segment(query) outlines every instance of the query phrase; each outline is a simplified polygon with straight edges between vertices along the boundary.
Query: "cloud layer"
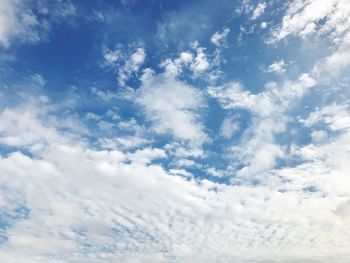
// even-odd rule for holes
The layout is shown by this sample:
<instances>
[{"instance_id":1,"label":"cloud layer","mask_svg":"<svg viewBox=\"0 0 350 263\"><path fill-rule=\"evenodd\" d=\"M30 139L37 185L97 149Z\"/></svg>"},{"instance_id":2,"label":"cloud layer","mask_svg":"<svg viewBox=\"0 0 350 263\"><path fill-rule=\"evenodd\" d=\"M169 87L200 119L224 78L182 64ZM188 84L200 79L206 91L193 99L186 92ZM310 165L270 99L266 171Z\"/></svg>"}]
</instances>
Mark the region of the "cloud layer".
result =
<instances>
[{"instance_id":1,"label":"cloud layer","mask_svg":"<svg viewBox=\"0 0 350 263\"><path fill-rule=\"evenodd\" d=\"M0 125L0 261L13 263L28 262L196 262L349 262L350 231L347 227L350 220L350 151L349 52L350 44L349 4L346 0L323 1L319 0L291 1L284 6L268 1L258 3L245 0L231 7L232 12L223 21L224 11L218 12L221 1L214 6L205 1L200 5L193 3L171 5L138 1L124 1L112 4L83 4L73 1L59 1L55 4L39 1L5 1L0 8ZM211 10L207 17L199 16L198 10ZM73 60L79 59L79 68L72 68ZM142 23L147 23L147 33L142 31ZM125 24L133 13L133 23ZM310 39L318 49L310 48ZM192 20L198 24L185 27ZM132 41L136 32L140 39Z\"/></svg>"}]
</instances>

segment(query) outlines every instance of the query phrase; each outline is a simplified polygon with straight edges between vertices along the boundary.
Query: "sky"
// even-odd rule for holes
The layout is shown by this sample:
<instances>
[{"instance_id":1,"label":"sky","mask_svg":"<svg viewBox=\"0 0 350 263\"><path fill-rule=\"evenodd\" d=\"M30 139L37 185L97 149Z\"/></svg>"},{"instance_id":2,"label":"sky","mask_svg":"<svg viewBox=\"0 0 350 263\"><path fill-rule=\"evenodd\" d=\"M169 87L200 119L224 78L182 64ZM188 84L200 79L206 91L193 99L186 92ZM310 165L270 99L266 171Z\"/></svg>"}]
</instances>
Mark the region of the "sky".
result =
<instances>
[{"instance_id":1,"label":"sky","mask_svg":"<svg viewBox=\"0 0 350 263\"><path fill-rule=\"evenodd\" d=\"M350 262L350 40L350 2L346 0L112 0L94 1L72 0L0 0L0 263L108 263L112 262L141 263L179 262L184 263L201 262L205 263Z\"/></svg>"}]
</instances>

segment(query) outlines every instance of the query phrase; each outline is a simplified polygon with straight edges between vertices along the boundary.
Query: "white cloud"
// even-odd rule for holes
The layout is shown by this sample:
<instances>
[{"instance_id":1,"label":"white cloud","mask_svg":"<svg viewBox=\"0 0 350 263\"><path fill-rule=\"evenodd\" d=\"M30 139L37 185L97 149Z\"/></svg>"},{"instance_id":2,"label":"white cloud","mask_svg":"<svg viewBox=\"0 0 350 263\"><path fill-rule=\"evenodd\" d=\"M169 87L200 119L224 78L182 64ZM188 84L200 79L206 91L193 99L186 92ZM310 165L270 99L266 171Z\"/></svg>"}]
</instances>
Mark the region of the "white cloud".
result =
<instances>
[{"instance_id":1,"label":"white cloud","mask_svg":"<svg viewBox=\"0 0 350 263\"><path fill-rule=\"evenodd\" d=\"M270 65L268 66L267 71L268 72L272 73L281 74L285 72L286 71L285 68L286 65L283 59L282 60L276 61Z\"/></svg>"},{"instance_id":2,"label":"white cloud","mask_svg":"<svg viewBox=\"0 0 350 263\"><path fill-rule=\"evenodd\" d=\"M74 5L68 1L61 1L58 3L52 3L45 1L30 1L8 0L2 0L0 8L0 46L9 47L13 41L18 40L22 42L36 42L41 40L46 37L52 26L52 25L60 23L75 15L76 11ZM33 10L37 7L36 14Z\"/></svg>"},{"instance_id":3,"label":"white cloud","mask_svg":"<svg viewBox=\"0 0 350 263\"><path fill-rule=\"evenodd\" d=\"M255 8L252 15L251 19L254 20L255 20L261 16L264 12L266 7L266 3L264 2L260 3L259 3Z\"/></svg>"},{"instance_id":4,"label":"white cloud","mask_svg":"<svg viewBox=\"0 0 350 263\"><path fill-rule=\"evenodd\" d=\"M347 74L347 70L350 64L350 44L345 46L340 46L341 48L337 50L328 56L323 58L317 63L315 65L312 73L319 78L320 82L329 82L339 77L344 73Z\"/></svg>"},{"instance_id":5,"label":"white cloud","mask_svg":"<svg viewBox=\"0 0 350 263\"><path fill-rule=\"evenodd\" d=\"M117 62L118 58L119 60L120 55L120 51L118 50L105 50L104 53L104 57L105 61L109 64L113 64L113 63Z\"/></svg>"},{"instance_id":6,"label":"white cloud","mask_svg":"<svg viewBox=\"0 0 350 263\"><path fill-rule=\"evenodd\" d=\"M207 57L205 53L205 49L203 47L199 47L198 44L194 44L195 46L196 51L196 55L194 59L194 61L191 65L191 68L196 75L200 74L206 71L210 66Z\"/></svg>"},{"instance_id":7,"label":"white cloud","mask_svg":"<svg viewBox=\"0 0 350 263\"><path fill-rule=\"evenodd\" d=\"M218 46L222 45L220 44L225 41L230 31L230 29L229 28L225 28L222 32L217 31L216 33L212 35L211 40L211 41L214 45Z\"/></svg>"},{"instance_id":8,"label":"white cloud","mask_svg":"<svg viewBox=\"0 0 350 263\"><path fill-rule=\"evenodd\" d=\"M233 136L235 132L239 130L239 126L235 119L233 118L228 117L223 120L223 121L220 128L220 132L223 137L228 139L232 137Z\"/></svg>"},{"instance_id":9,"label":"white cloud","mask_svg":"<svg viewBox=\"0 0 350 263\"><path fill-rule=\"evenodd\" d=\"M204 96L199 90L179 79L184 66L199 76L212 68L210 57L198 44L192 47L195 52L185 51L176 58L163 61L165 72L158 74L151 69L143 70L140 89L131 93L152 127L149 131L134 119L123 120L112 111L101 117L91 113L83 115L89 120L125 133L109 136L103 133L92 143L85 136L90 132L75 115L58 117L64 112L50 104L50 98L43 96L33 104L7 108L0 111L0 142L5 150L0 153L0 219L11 223L5 228L0 227L0 262L28 262L71 263L86 262L208 262L349 262L350 231L347 227L349 222L350 127L349 106L342 100L316 109L300 122L310 131L312 142L304 145L282 144L276 136L289 136L288 123L294 119L293 112L299 100L320 82L320 77L328 72L334 84L348 67L346 51L348 40L344 35L341 48L321 59L310 73L300 74L294 81L282 80L280 84L272 82L265 85L262 91L252 92L236 81L208 88L207 92L220 103L226 114L220 130L222 136L232 138L239 127L234 117L236 110L247 110L252 119L241 127L243 136L236 142L221 148L232 162L227 170L220 169L210 162L207 149L202 145L210 140L199 113L206 104ZM138 74L145 59L145 52L140 48L117 56L113 53L104 58L112 65L122 62L124 75ZM171 136L172 140L161 149L153 145L148 136L152 131ZM205 172L221 181L225 175L231 179L231 184L220 184L204 179ZM29 79L37 86L41 87L47 84L41 75L34 74ZM114 97L113 93L93 89L94 94L107 101ZM293 2L295 10L311 5L315 0ZM285 159L287 164L282 168L276 165L279 158ZM275 65L271 70L276 72L285 69ZM312 34L312 24L303 34ZM333 18L327 14L325 24ZM300 34L295 31L285 36ZM328 96L327 103L335 96ZM294 12L290 7L286 12Z\"/></svg>"},{"instance_id":10,"label":"white cloud","mask_svg":"<svg viewBox=\"0 0 350 263\"><path fill-rule=\"evenodd\" d=\"M120 149L124 150L126 149L128 150L137 148L142 147L148 144L149 144L149 140L146 139L138 136L118 136L120 137L104 138L99 139L99 143L102 148L110 150L115 149Z\"/></svg>"},{"instance_id":11,"label":"white cloud","mask_svg":"<svg viewBox=\"0 0 350 263\"><path fill-rule=\"evenodd\" d=\"M330 104L326 106L321 109L317 109L309 114L308 118L301 120L303 124L309 127L314 125L318 123L323 123L327 125L330 130L335 131L344 130L350 128L350 113L347 108L347 105Z\"/></svg>"},{"instance_id":12,"label":"white cloud","mask_svg":"<svg viewBox=\"0 0 350 263\"><path fill-rule=\"evenodd\" d=\"M31 79L33 84L34 85L38 87L43 87L45 86L47 82L42 75L36 73L36 74L31 75Z\"/></svg>"},{"instance_id":13,"label":"white cloud","mask_svg":"<svg viewBox=\"0 0 350 263\"><path fill-rule=\"evenodd\" d=\"M139 71L140 67L144 62L146 57L146 54L144 48L137 48L135 52L132 53L126 61L124 66L118 70L118 79L119 85L124 86L126 81L128 80L133 73L137 73Z\"/></svg>"},{"instance_id":14,"label":"white cloud","mask_svg":"<svg viewBox=\"0 0 350 263\"><path fill-rule=\"evenodd\" d=\"M153 160L167 157L165 152L163 150L155 148L144 148L146 149L136 150L134 153L130 154L129 153L128 159L135 163L142 164L148 164L152 163Z\"/></svg>"},{"instance_id":15,"label":"white cloud","mask_svg":"<svg viewBox=\"0 0 350 263\"><path fill-rule=\"evenodd\" d=\"M284 14L281 24L276 27L271 36L270 43L275 43L283 39L290 37L298 37L303 39L307 37L312 37L312 41L318 45L319 53L310 52L318 57L308 75L317 80L318 84L330 86L335 86L331 83L339 83L341 79L347 76L347 71L349 64L350 33L349 35L350 25L348 18L350 14L350 3L345 0L332 0L328 1L320 0L311 0L305 2L294 0L288 6ZM308 57L310 55L306 53L302 55L312 60L312 56ZM322 48L323 44L327 46L327 49ZM302 44L308 46L307 41Z\"/></svg>"},{"instance_id":16,"label":"white cloud","mask_svg":"<svg viewBox=\"0 0 350 263\"><path fill-rule=\"evenodd\" d=\"M223 86L208 88L208 94L218 100L223 108L228 110L243 109L247 110L253 114L249 128L244 131L244 135L238 145L231 146L232 155L231 158L237 167L244 165L237 173L237 176L249 177L256 175L273 168L277 162L277 158L283 158L285 154L284 148L275 141L275 135L279 134L285 131L288 118L287 119L286 112L292 104L306 93L311 88L315 86L315 80L310 77L306 74L302 74L296 81L292 82L286 81L281 87L277 87L275 83L271 83L267 85L265 90L257 94L253 94L247 90L239 83L235 82L227 84Z\"/></svg>"},{"instance_id":17,"label":"white cloud","mask_svg":"<svg viewBox=\"0 0 350 263\"><path fill-rule=\"evenodd\" d=\"M221 177L223 177L227 175L225 172L226 171L220 170L219 170L213 167L210 167L206 169L206 173L212 176L220 178Z\"/></svg>"},{"instance_id":18,"label":"white cloud","mask_svg":"<svg viewBox=\"0 0 350 263\"><path fill-rule=\"evenodd\" d=\"M210 87L208 90L208 94L216 98L221 102L222 106L226 109L240 108L247 109L253 111L257 114L261 115L266 116L270 115L273 107L270 96L266 95L266 93L256 94L251 94L248 90L244 90L244 87L239 83L233 82L221 87Z\"/></svg>"},{"instance_id":19,"label":"white cloud","mask_svg":"<svg viewBox=\"0 0 350 263\"><path fill-rule=\"evenodd\" d=\"M295 0L290 3L288 8L282 19L282 24L273 34L273 41L278 41L290 36L296 36L303 37L311 35L325 36L334 41L335 41L345 33L350 28L350 22L348 18L350 15L350 3L346 0L317 0L303 1Z\"/></svg>"},{"instance_id":20,"label":"white cloud","mask_svg":"<svg viewBox=\"0 0 350 263\"><path fill-rule=\"evenodd\" d=\"M205 157L205 153L203 149L200 145L189 145L184 142L172 142L165 145L164 148L169 154L170 155L180 159L185 158L201 158Z\"/></svg>"},{"instance_id":21,"label":"white cloud","mask_svg":"<svg viewBox=\"0 0 350 263\"><path fill-rule=\"evenodd\" d=\"M137 48L137 49L131 56L129 61L131 69L135 71L142 63L143 65L144 59L145 61L146 55L145 50L142 48Z\"/></svg>"},{"instance_id":22,"label":"white cloud","mask_svg":"<svg viewBox=\"0 0 350 263\"><path fill-rule=\"evenodd\" d=\"M260 25L261 28L263 29L267 28L268 24L267 22L262 22Z\"/></svg>"},{"instance_id":23,"label":"white cloud","mask_svg":"<svg viewBox=\"0 0 350 263\"><path fill-rule=\"evenodd\" d=\"M182 73L183 67L189 67L194 63L193 58L194 57L192 53L185 51L187 52L181 52L178 58L176 58L173 60L169 59L169 58L162 62L161 66L165 69L168 74L173 74L174 76L178 75Z\"/></svg>"},{"instance_id":24,"label":"white cloud","mask_svg":"<svg viewBox=\"0 0 350 263\"><path fill-rule=\"evenodd\" d=\"M176 76L180 76L186 68L194 73L190 78L201 78L207 80L214 76L216 72L213 70L213 66L217 66L220 62L220 53L218 47L214 53L214 59L213 54L209 55L206 54L206 48L199 46L198 40L190 44L192 51L187 51L181 52L177 58L173 59L167 58L161 63L161 67L163 67L167 73Z\"/></svg>"},{"instance_id":25,"label":"white cloud","mask_svg":"<svg viewBox=\"0 0 350 263\"><path fill-rule=\"evenodd\" d=\"M110 90L104 91L99 89L95 87L91 87L91 92L95 95L100 99L104 101L111 101L113 99L117 98L117 94L114 92L108 91Z\"/></svg>"},{"instance_id":26,"label":"white cloud","mask_svg":"<svg viewBox=\"0 0 350 263\"><path fill-rule=\"evenodd\" d=\"M104 67L117 73L118 83L121 87L126 87L126 83L134 74L138 74L141 68L145 61L146 57L146 53L144 47L132 48L130 50L124 51L122 45L117 45L116 49L112 50L105 47L102 48L102 53L104 61L101 67Z\"/></svg>"},{"instance_id":27,"label":"white cloud","mask_svg":"<svg viewBox=\"0 0 350 263\"><path fill-rule=\"evenodd\" d=\"M328 135L326 131L320 130L316 130L318 131L313 131L311 134L312 139L313 143L318 143L323 142L328 139Z\"/></svg>"},{"instance_id":28,"label":"white cloud","mask_svg":"<svg viewBox=\"0 0 350 263\"><path fill-rule=\"evenodd\" d=\"M164 73L155 76L143 83L137 94L136 101L143 109L146 117L152 122L153 129L158 133L165 134L167 133L173 136L177 139L187 141L195 145L200 145L208 140L207 136L203 130L203 126L200 122L197 112L204 105L204 101L200 92L194 88L179 81L171 74Z\"/></svg>"},{"instance_id":29,"label":"white cloud","mask_svg":"<svg viewBox=\"0 0 350 263\"><path fill-rule=\"evenodd\" d=\"M3 110L0 115L1 124L0 125L0 131L2 134L1 142L14 146L23 147L32 146L30 145L40 144L40 139L53 140L60 140L58 135L55 131L55 129L48 129L38 120L45 112L40 113L37 108L29 107L24 113L8 109Z\"/></svg>"},{"instance_id":30,"label":"white cloud","mask_svg":"<svg viewBox=\"0 0 350 263\"><path fill-rule=\"evenodd\" d=\"M29 12L27 13L20 14L24 5L19 1L3 0L0 9L0 43L6 47L10 45L10 39L15 36L24 34L30 33L37 23L35 16ZM31 34L33 35L24 36L30 40L35 41L38 37L35 32Z\"/></svg>"},{"instance_id":31,"label":"white cloud","mask_svg":"<svg viewBox=\"0 0 350 263\"><path fill-rule=\"evenodd\" d=\"M177 159L176 165L182 167L196 167L200 164L198 164L194 161L189 159L179 159L178 161Z\"/></svg>"},{"instance_id":32,"label":"white cloud","mask_svg":"<svg viewBox=\"0 0 350 263\"><path fill-rule=\"evenodd\" d=\"M348 163L349 153L347 149L350 138L348 134L320 147L319 151L325 154L321 162L314 160L296 167L270 171L265 183L253 186L244 184L238 185L217 184L203 179L196 182L185 170L167 170L151 161L156 158L166 158L165 152L159 149L149 148L129 152L97 150L91 147L81 138L68 133L63 133L55 126L44 121L53 117L32 114L36 109L18 107L1 113L2 132L0 136L11 136L20 140L32 130L37 131L30 141L42 143L44 148L39 152L30 150L30 156L17 151L0 156L1 182L1 194L7 198L17 197L10 202L2 201L0 205L10 203L6 208L14 212L22 204L30 214L20 218L3 233L10 238L0 247L0 260L6 262L96 262L169 262L174 259L184 262L200 261L209 263L214 261L261 262L287 262L291 259L300 261L310 259L331 261L334 254L340 255L335 261L348 258L349 234L345 227L348 222L347 204L349 196ZM208 172L215 176L223 176L223 171L209 167ZM19 116L25 116L27 123L31 123L30 129L20 128L25 126ZM317 193L304 190L311 186L317 187ZM18 195L6 195L3 189L9 189ZM265 154L261 152L264 162L271 162ZM266 151L275 150L267 146Z\"/></svg>"}]
</instances>

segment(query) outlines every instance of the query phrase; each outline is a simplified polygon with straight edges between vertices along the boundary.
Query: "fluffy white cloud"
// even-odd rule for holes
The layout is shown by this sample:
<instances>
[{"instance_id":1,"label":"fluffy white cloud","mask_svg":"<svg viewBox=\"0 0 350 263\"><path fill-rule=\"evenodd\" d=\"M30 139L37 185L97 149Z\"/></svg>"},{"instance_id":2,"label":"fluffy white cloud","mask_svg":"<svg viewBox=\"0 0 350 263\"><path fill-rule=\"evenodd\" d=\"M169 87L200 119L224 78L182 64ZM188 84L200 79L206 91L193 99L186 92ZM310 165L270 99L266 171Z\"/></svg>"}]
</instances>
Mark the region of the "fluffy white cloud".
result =
<instances>
[{"instance_id":1,"label":"fluffy white cloud","mask_svg":"<svg viewBox=\"0 0 350 263\"><path fill-rule=\"evenodd\" d=\"M200 45L196 42L194 43L193 44L193 49L194 47L196 51L196 55L192 64L191 63L191 68L193 71L195 75L201 74L202 73L206 71L210 66L210 64L205 53L205 48L198 46Z\"/></svg>"},{"instance_id":2,"label":"fluffy white cloud","mask_svg":"<svg viewBox=\"0 0 350 263\"><path fill-rule=\"evenodd\" d=\"M216 77L217 72L214 67L220 65L220 54L219 47L215 50L213 54L207 54L205 48L199 45L198 40L190 44L192 50L181 52L176 59L167 58L160 64L167 72L172 74L175 76L180 76L185 68L189 70L194 74L190 77L193 79L200 78L207 81ZM224 40L225 36L222 36L222 39L216 39L215 44L221 45ZM221 34L225 34L224 32Z\"/></svg>"},{"instance_id":3,"label":"fluffy white cloud","mask_svg":"<svg viewBox=\"0 0 350 263\"><path fill-rule=\"evenodd\" d=\"M126 81L128 80L133 73L137 73L139 70L141 65L144 63L146 56L145 50L142 48L137 48L135 52L131 54L129 58L126 61L124 67L120 68L118 71L118 79L119 85L124 86Z\"/></svg>"},{"instance_id":4,"label":"fluffy white cloud","mask_svg":"<svg viewBox=\"0 0 350 263\"><path fill-rule=\"evenodd\" d=\"M260 25L261 28L263 29L267 28L268 24L267 22L262 22Z\"/></svg>"},{"instance_id":5,"label":"fluffy white cloud","mask_svg":"<svg viewBox=\"0 0 350 263\"><path fill-rule=\"evenodd\" d=\"M153 76L145 81L143 83L136 96L136 102L143 107L145 115L152 123L153 128L156 132L165 134L168 133L177 139L186 141L194 145L200 146L201 145L208 140L208 138L201 123L197 113L200 108L204 106L204 100L200 92L194 88L176 79L173 74L166 72L162 74Z\"/></svg>"},{"instance_id":6,"label":"fluffy white cloud","mask_svg":"<svg viewBox=\"0 0 350 263\"><path fill-rule=\"evenodd\" d=\"M342 36L350 27L350 22L348 18L350 15L350 3L346 0L316 0L302 1L294 0L289 4L288 9L283 17L281 26L273 34L274 42L285 38L289 36L299 36L303 37L311 35L324 35L329 37L333 41L338 41Z\"/></svg>"},{"instance_id":7,"label":"fluffy white cloud","mask_svg":"<svg viewBox=\"0 0 350 263\"><path fill-rule=\"evenodd\" d=\"M226 40L227 37L230 31L230 29L229 28L225 28L222 32L217 31L216 33L212 35L211 40L212 43L217 46L220 46L221 43Z\"/></svg>"},{"instance_id":8,"label":"fluffy white cloud","mask_svg":"<svg viewBox=\"0 0 350 263\"><path fill-rule=\"evenodd\" d=\"M112 50L105 47L102 48L102 53L104 61L101 67L104 67L117 73L118 83L121 87L126 87L126 82L135 74L139 72L142 65L145 61L146 57L146 53L144 47L132 48L130 50L124 51L122 45L118 45L116 49Z\"/></svg>"},{"instance_id":9,"label":"fluffy white cloud","mask_svg":"<svg viewBox=\"0 0 350 263\"><path fill-rule=\"evenodd\" d=\"M181 74L183 67L191 67L191 66L194 62L194 58L193 60L194 55L192 53L188 52L181 52L178 58L176 58L173 60L169 59L169 58L164 61L161 65L163 67L164 67L167 72L172 74L175 76Z\"/></svg>"},{"instance_id":10,"label":"fluffy white cloud","mask_svg":"<svg viewBox=\"0 0 350 263\"><path fill-rule=\"evenodd\" d=\"M323 58L314 66L313 70L313 74L318 77L320 81L328 83L340 77L344 74L348 74L347 70L350 64L350 45L340 45L340 48L329 55Z\"/></svg>"}]
</instances>

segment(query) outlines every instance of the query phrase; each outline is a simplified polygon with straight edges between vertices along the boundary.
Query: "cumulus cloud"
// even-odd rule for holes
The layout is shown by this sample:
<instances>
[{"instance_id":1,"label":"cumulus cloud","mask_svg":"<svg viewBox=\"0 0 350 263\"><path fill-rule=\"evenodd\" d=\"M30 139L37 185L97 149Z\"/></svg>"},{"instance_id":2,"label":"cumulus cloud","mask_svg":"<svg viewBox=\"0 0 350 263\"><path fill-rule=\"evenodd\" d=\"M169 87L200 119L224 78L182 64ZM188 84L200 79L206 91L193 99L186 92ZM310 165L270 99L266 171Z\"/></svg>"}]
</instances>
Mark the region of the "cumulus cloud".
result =
<instances>
[{"instance_id":1,"label":"cumulus cloud","mask_svg":"<svg viewBox=\"0 0 350 263\"><path fill-rule=\"evenodd\" d=\"M139 72L141 68L142 64L144 64L146 57L146 53L144 47L130 48L129 50L125 50L124 51L125 47L118 45L116 49L109 49L105 47L102 48L102 53L104 61L101 67L104 67L115 72L117 75L118 83L121 87L125 87L127 82L131 77Z\"/></svg>"},{"instance_id":2,"label":"cumulus cloud","mask_svg":"<svg viewBox=\"0 0 350 263\"><path fill-rule=\"evenodd\" d=\"M142 48L137 48L135 52L131 54L129 58L126 61L124 67L120 68L118 71L118 79L119 85L124 86L126 81L130 78L131 74L136 73L137 73L141 65L144 63L146 56L145 50Z\"/></svg>"},{"instance_id":3,"label":"cumulus cloud","mask_svg":"<svg viewBox=\"0 0 350 263\"><path fill-rule=\"evenodd\" d=\"M198 42L194 42L193 45L193 49L194 47L196 51L196 55L192 64L191 63L191 68L193 71L195 75L197 75L206 71L210 66L209 62L205 53L205 48L199 46Z\"/></svg>"},{"instance_id":4,"label":"cumulus cloud","mask_svg":"<svg viewBox=\"0 0 350 263\"><path fill-rule=\"evenodd\" d=\"M230 29L229 28L225 28L222 32L217 31L216 33L212 35L211 40L212 43L217 46L220 46L221 43L226 40L227 37L230 31Z\"/></svg>"},{"instance_id":5,"label":"cumulus cloud","mask_svg":"<svg viewBox=\"0 0 350 263\"><path fill-rule=\"evenodd\" d=\"M161 64L167 72L175 76L181 74L183 70L184 67L191 67L191 66L194 62L194 57L193 53L185 51L180 53L179 57L172 60L173 59L168 58ZM146 71L143 78L144 78L150 75L149 72Z\"/></svg>"},{"instance_id":6,"label":"cumulus cloud","mask_svg":"<svg viewBox=\"0 0 350 263\"><path fill-rule=\"evenodd\" d=\"M169 134L173 136L177 139L186 141L198 146L209 140L200 121L198 111L204 104L204 100L200 92L193 87L178 80L171 74L165 73L153 76L149 79L146 80L138 91L136 101L143 109L146 117L152 122L153 129L158 133L165 134Z\"/></svg>"},{"instance_id":7,"label":"cumulus cloud","mask_svg":"<svg viewBox=\"0 0 350 263\"><path fill-rule=\"evenodd\" d=\"M184 70L188 70L192 72L191 79L202 79L206 81L216 78L218 73L217 68L220 64L220 54L219 45L216 49L213 54L207 54L206 48L200 46L198 40L190 43L191 50L180 52L176 58L167 58L161 63L161 67L164 68L167 73L171 73L175 76L181 76ZM217 44L221 45L224 39L218 40ZM218 43L221 42L221 44Z\"/></svg>"}]
</instances>

